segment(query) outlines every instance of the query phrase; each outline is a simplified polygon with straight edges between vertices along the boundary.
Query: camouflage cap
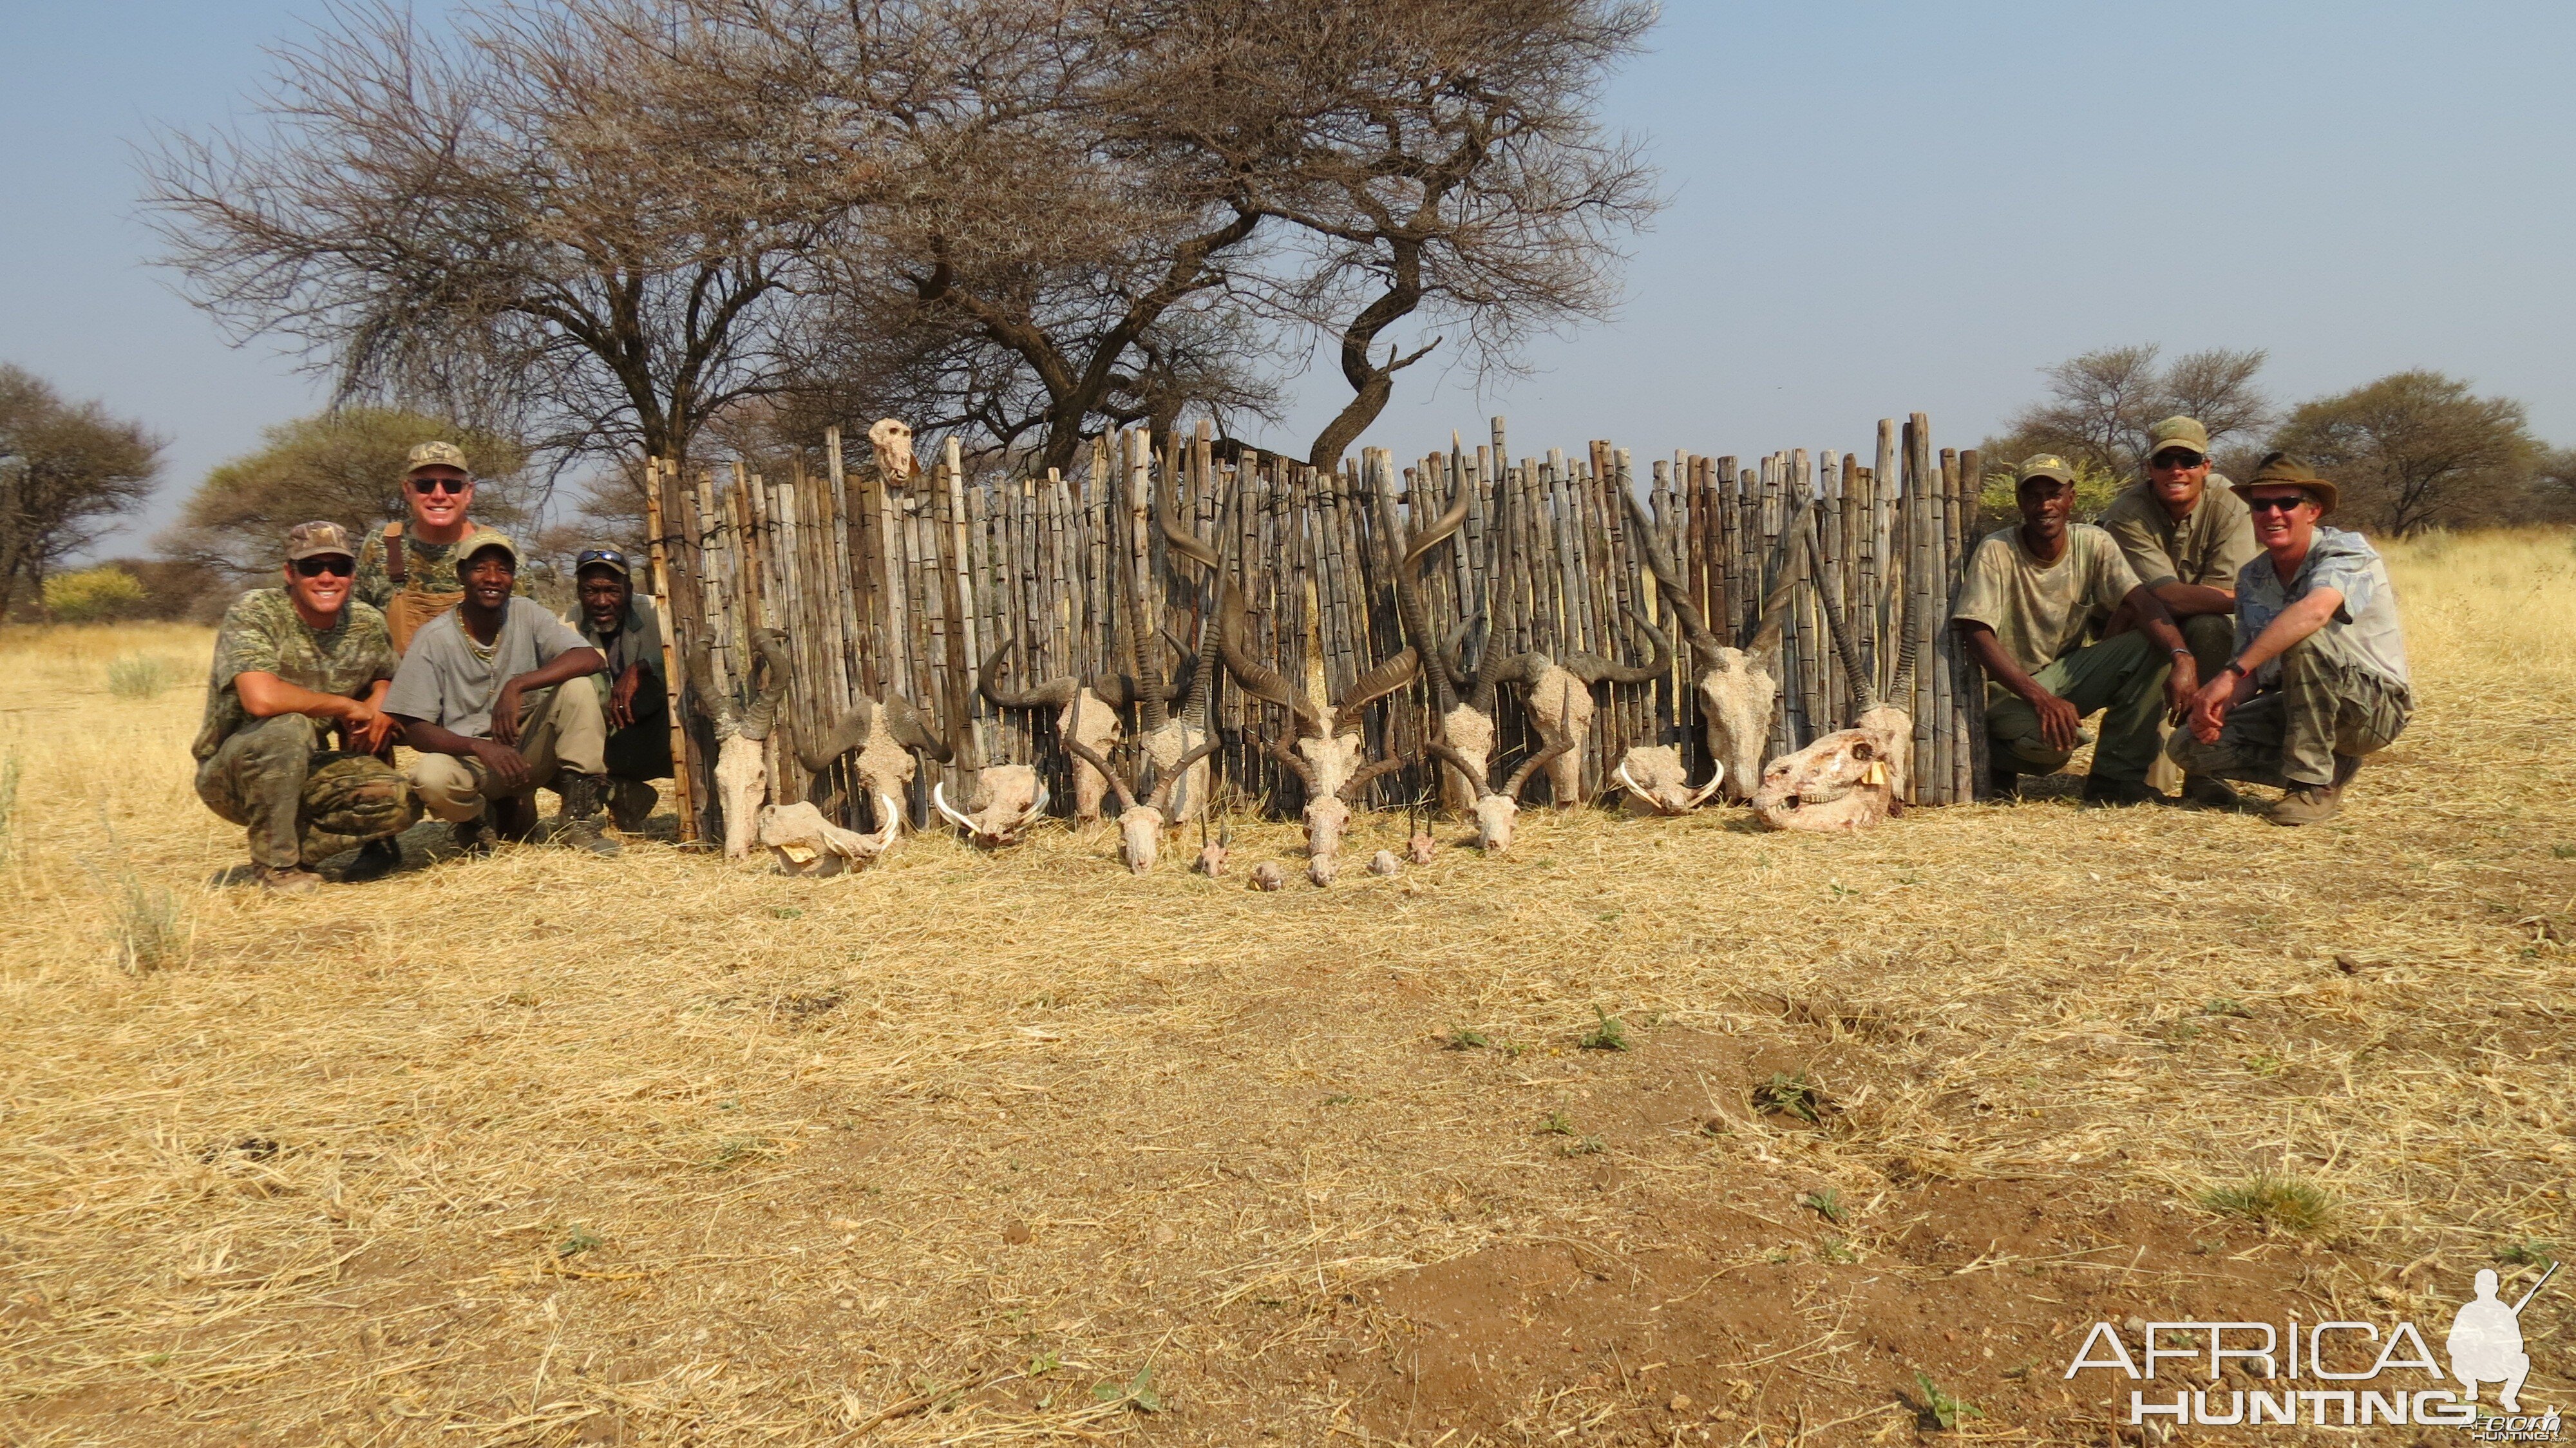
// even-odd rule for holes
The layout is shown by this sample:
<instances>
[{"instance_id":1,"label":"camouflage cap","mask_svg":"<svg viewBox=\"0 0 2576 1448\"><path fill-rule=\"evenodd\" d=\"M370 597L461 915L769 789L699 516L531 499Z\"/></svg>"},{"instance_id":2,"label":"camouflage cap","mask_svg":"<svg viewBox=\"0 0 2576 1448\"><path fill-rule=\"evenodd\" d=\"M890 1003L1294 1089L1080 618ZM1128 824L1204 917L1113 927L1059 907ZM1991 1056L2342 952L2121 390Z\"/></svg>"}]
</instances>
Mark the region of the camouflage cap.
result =
<instances>
[{"instance_id":1,"label":"camouflage cap","mask_svg":"<svg viewBox=\"0 0 2576 1448\"><path fill-rule=\"evenodd\" d=\"M499 548L508 554L514 571L523 564L522 556L513 539L498 530L477 525L458 542L454 558L460 575L476 554L490 548Z\"/></svg>"},{"instance_id":2,"label":"camouflage cap","mask_svg":"<svg viewBox=\"0 0 2576 1448\"><path fill-rule=\"evenodd\" d=\"M310 521L290 527L286 536L285 560L291 563L308 557L336 555L356 558L357 552L348 533L340 524L328 521Z\"/></svg>"},{"instance_id":3,"label":"camouflage cap","mask_svg":"<svg viewBox=\"0 0 2576 1448\"><path fill-rule=\"evenodd\" d=\"M2318 505L2321 517L2334 511L2339 502L2339 489L2335 483L2321 477L2303 460L2283 452L2274 452L2265 457L2249 480L2242 482L2231 482L2231 487L2239 496L2249 496L2253 488L2291 486L2305 490Z\"/></svg>"},{"instance_id":4,"label":"camouflage cap","mask_svg":"<svg viewBox=\"0 0 2576 1448\"><path fill-rule=\"evenodd\" d=\"M471 476L465 455L455 444L445 441L428 441L416 445L409 450L406 463L405 477L429 467L448 467Z\"/></svg>"},{"instance_id":5,"label":"camouflage cap","mask_svg":"<svg viewBox=\"0 0 2576 1448\"><path fill-rule=\"evenodd\" d=\"M2057 454L2037 454L2025 460L2018 470L2016 486L2036 478L2051 478L2071 486L2076 485L2077 477L2073 469Z\"/></svg>"},{"instance_id":6,"label":"camouflage cap","mask_svg":"<svg viewBox=\"0 0 2576 1448\"><path fill-rule=\"evenodd\" d=\"M2149 443L2146 455L2151 459L2159 453L2174 448L2183 448L2206 456L2209 450L2209 435L2204 425L2195 418L2177 415L2156 423L2149 429Z\"/></svg>"}]
</instances>

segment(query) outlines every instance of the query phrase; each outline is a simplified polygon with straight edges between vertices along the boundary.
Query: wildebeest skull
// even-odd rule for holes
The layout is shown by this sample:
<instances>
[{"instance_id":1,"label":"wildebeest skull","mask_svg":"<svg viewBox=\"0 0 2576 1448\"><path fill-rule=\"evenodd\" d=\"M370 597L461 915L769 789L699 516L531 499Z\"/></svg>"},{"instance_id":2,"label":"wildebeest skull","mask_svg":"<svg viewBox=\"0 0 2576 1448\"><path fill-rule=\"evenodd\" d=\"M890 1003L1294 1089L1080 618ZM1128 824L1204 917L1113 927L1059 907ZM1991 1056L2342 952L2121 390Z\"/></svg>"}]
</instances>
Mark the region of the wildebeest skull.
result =
<instances>
[{"instance_id":1,"label":"wildebeest skull","mask_svg":"<svg viewBox=\"0 0 2576 1448\"><path fill-rule=\"evenodd\" d=\"M789 683L785 639L781 630L756 630L752 641L758 657L754 672L766 668L767 678L746 707L716 685L711 651L704 642L689 652L690 679L699 705L712 719L719 746L712 779L721 816L726 858L738 860L748 856L756 835L756 818L766 795L768 784L763 746L773 727Z\"/></svg>"},{"instance_id":2,"label":"wildebeest skull","mask_svg":"<svg viewBox=\"0 0 2576 1448\"><path fill-rule=\"evenodd\" d=\"M900 814L892 798L881 795L876 800L880 829L876 835L865 835L835 826L811 802L768 806L760 811L758 830L759 842L771 850L783 874L822 879L862 867L877 858L893 843Z\"/></svg>"},{"instance_id":3,"label":"wildebeest skull","mask_svg":"<svg viewBox=\"0 0 2576 1448\"><path fill-rule=\"evenodd\" d=\"M1722 785L1731 799L1746 800L1760 779L1779 689L1776 671L1786 608L1806 570L1809 550L1806 541L1813 500L1803 503L1784 534L1771 588L1760 615L1739 647L1714 636L1653 539L1652 526L1633 493L1623 494L1645 560L1692 649L1696 691L1709 751L1720 764Z\"/></svg>"},{"instance_id":4,"label":"wildebeest skull","mask_svg":"<svg viewBox=\"0 0 2576 1448\"><path fill-rule=\"evenodd\" d=\"M1156 863L1162 831L1178 823L1169 814L1174 788L1187 778L1191 767L1215 751L1215 740L1206 740L1184 755L1149 788L1142 777L1133 788L1111 768L1102 756L1078 740L1068 740L1066 746L1106 778L1119 799L1122 855L1132 874L1147 874ZM1150 759L1143 766L1148 775L1156 771ZM1148 790L1140 804L1136 789Z\"/></svg>"},{"instance_id":5,"label":"wildebeest skull","mask_svg":"<svg viewBox=\"0 0 2576 1448\"><path fill-rule=\"evenodd\" d=\"M1632 812L1673 815L1691 813L1719 788L1725 776L1723 765L1717 767L1706 785L1694 789L1688 783L1686 762L1680 749L1674 745L1634 746L1625 753L1613 776L1626 792Z\"/></svg>"}]
</instances>

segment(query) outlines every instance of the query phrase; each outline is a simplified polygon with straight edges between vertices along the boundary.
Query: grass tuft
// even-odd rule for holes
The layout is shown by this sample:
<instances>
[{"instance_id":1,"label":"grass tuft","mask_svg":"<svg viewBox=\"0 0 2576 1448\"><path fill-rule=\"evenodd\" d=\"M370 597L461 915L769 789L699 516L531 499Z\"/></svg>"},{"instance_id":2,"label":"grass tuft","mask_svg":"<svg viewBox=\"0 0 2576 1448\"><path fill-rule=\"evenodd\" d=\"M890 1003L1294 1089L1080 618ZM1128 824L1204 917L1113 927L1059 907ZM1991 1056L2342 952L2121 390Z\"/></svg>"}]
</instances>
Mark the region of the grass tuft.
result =
<instances>
[{"instance_id":1,"label":"grass tuft","mask_svg":"<svg viewBox=\"0 0 2576 1448\"><path fill-rule=\"evenodd\" d=\"M1826 1101L1819 1087L1810 1082L1804 1073L1774 1073L1770 1080L1754 1088L1752 1099L1755 1109L1766 1114L1788 1114L1813 1124L1821 1122L1820 1110Z\"/></svg>"},{"instance_id":2,"label":"grass tuft","mask_svg":"<svg viewBox=\"0 0 2576 1448\"><path fill-rule=\"evenodd\" d=\"M115 948L118 964L131 975L142 975L183 964L187 951L187 923L174 893L165 886L148 886L130 869L119 874L114 903Z\"/></svg>"},{"instance_id":3,"label":"grass tuft","mask_svg":"<svg viewBox=\"0 0 2576 1448\"><path fill-rule=\"evenodd\" d=\"M119 699L140 700L153 698L178 679L180 671L163 658L129 653L112 660L105 671L110 694Z\"/></svg>"},{"instance_id":4,"label":"grass tuft","mask_svg":"<svg viewBox=\"0 0 2576 1448\"><path fill-rule=\"evenodd\" d=\"M2197 1195L2199 1205L2212 1212L2243 1217L2282 1231L2304 1234L2322 1230L2335 1216L2333 1200L2323 1189L2302 1180L2262 1172L2243 1182L2213 1186Z\"/></svg>"}]
</instances>

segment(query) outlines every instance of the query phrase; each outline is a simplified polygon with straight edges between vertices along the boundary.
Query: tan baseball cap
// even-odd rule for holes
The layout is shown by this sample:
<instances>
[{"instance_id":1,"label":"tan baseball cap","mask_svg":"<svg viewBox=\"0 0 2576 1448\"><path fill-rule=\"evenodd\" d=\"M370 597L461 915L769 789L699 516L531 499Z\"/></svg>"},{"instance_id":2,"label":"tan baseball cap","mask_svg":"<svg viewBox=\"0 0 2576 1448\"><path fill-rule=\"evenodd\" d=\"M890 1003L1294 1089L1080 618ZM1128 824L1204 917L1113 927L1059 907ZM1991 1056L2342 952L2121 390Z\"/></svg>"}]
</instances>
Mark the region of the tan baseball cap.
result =
<instances>
[{"instance_id":1,"label":"tan baseball cap","mask_svg":"<svg viewBox=\"0 0 2576 1448\"><path fill-rule=\"evenodd\" d=\"M471 476L465 455L455 444L444 441L428 441L416 445L409 450L406 464L405 477L429 467L442 466L452 468Z\"/></svg>"},{"instance_id":2,"label":"tan baseball cap","mask_svg":"<svg viewBox=\"0 0 2576 1448\"><path fill-rule=\"evenodd\" d=\"M2149 444L2146 456L2151 459L2161 452L2173 448L2185 448L2205 456L2209 450L2209 435L2204 425L2194 418L2177 415L2156 423L2149 429Z\"/></svg>"},{"instance_id":3,"label":"tan baseball cap","mask_svg":"<svg viewBox=\"0 0 2576 1448\"><path fill-rule=\"evenodd\" d=\"M2016 486L2035 477L2052 478L2073 487L2077 482L2076 473L2060 456L2052 454L2037 454L2025 460L2018 471Z\"/></svg>"},{"instance_id":4,"label":"tan baseball cap","mask_svg":"<svg viewBox=\"0 0 2576 1448\"><path fill-rule=\"evenodd\" d=\"M287 531L285 559L289 563L309 557L337 555L354 559L358 553L348 533L340 524L328 521L311 521L296 525Z\"/></svg>"},{"instance_id":5,"label":"tan baseball cap","mask_svg":"<svg viewBox=\"0 0 2576 1448\"><path fill-rule=\"evenodd\" d=\"M460 571L479 552L489 548L497 547L507 552L511 559L514 571L523 564L522 555L512 539L500 531L487 527L477 526L466 534L459 542L454 558Z\"/></svg>"},{"instance_id":6,"label":"tan baseball cap","mask_svg":"<svg viewBox=\"0 0 2576 1448\"><path fill-rule=\"evenodd\" d=\"M2243 482L2231 482L2231 488L2240 496L2248 496L2253 488L2264 486L2293 486L2306 490L2319 506L2321 517L2334 511L2339 503L2339 488L2334 482L2322 478L2304 461L2287 453L2275 452L2264 458L2252 478Z\"/></svg>"}]
</instances>

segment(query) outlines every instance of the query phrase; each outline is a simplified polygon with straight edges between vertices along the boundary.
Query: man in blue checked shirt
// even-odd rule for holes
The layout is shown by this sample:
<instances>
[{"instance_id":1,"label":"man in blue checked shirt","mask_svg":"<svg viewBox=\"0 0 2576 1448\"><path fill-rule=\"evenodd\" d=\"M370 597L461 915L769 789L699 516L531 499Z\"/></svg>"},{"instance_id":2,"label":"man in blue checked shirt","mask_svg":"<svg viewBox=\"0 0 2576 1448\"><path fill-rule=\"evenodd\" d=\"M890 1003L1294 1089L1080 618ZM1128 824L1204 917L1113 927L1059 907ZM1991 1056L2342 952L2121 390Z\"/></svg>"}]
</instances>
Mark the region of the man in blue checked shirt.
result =
<instances>
[{"instance_id":1,"label":"man in blue checked shirt","mask_svg":"<svg viewBox=\"0 0 2576 1448\"><path fill-rule=\"evenodd\" d=\"M2277 452L2266 458L2249 481L2233 485L2251 509L2256 542L2264 549L2237 577L2233 658L2198 690L2167 754L2191 773L2283 787L2286 794L2264 813L2272 823L2293 827L2321 822L2338 814L2344 790L2366 756L2389 746L2407 726L2413 702L2396 599L2380 555L2358 534L2320 525L2340 501L2337 486L2297 459Z\"/></svg>"}]
</instances>

